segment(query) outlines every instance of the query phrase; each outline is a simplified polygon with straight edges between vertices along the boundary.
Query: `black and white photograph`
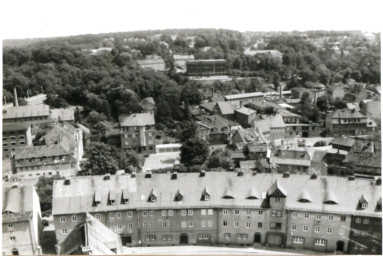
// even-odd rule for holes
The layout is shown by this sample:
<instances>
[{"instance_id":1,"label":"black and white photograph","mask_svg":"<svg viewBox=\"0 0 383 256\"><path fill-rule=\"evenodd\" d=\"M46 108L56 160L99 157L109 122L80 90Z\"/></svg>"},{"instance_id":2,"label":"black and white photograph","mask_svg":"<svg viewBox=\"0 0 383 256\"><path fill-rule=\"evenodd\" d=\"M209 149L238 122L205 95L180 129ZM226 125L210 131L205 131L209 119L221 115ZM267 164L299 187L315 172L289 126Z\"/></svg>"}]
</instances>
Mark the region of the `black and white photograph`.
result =
<instances>
[{"instance_id":1,"label":"black and white photograph","mask_svg":"<svg viewBox=\"0 0 383 256\"><path fill-rule=\"evenodd\" d=\"M376 0L324 1L284 0L255 1L201 0L187 1L165 0L126 1L122 0L13 1L5 0L0 3L0 30L2 122L2 255L382 255L381 41L383 2Z\"/></svg>"}]
</instances>

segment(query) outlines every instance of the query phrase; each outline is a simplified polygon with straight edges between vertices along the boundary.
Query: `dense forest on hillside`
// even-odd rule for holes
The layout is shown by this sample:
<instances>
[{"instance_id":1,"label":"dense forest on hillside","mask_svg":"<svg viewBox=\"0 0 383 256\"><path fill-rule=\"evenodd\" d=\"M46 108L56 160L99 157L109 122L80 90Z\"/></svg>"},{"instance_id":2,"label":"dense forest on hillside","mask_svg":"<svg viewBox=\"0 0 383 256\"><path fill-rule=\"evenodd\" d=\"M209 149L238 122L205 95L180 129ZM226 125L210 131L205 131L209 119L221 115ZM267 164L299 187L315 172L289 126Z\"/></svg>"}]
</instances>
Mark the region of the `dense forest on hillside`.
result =
<instances>
[{"instance_id":1,"label":"dense forest on hillside","mask_svg":"<svg viewBox=\"0 0 383 256\"><path fill-rule=\"evenodd\" d=\"M28 92L30 96L43 92L48 94L48 104L55 107L64 107L68 105L80 105L84 107L84 116L88 124L95 126L101 122L116 122L120 113L141 112L138 102L145 97L154 97L157 107L156 120L160 123L166 124L171 120L184 121L184 113L177 107L183 102L187 101L191 104L197 104L206 97L199 89L207 87L196 81L189 81L187 77L176 73L174 67L173 54L193 54L196 59L212 59L223 58L228 61L230 75L237 77L245 77L245 79L213 83L214 90L223 94L264 90L264 85L285 82L289 88L303 86L308 82L320 82L327 86L352 79L358 82L380 84L380 38L378 43L371 43L359 34L346 32L307 32L303 36L298 33L242 34L236 31L207 29L193 30L178 30L150 31L96 35L87 35L54 39L31 43L23 47L4 47L3 52L3 94L7 102L13 102L13 88L16 87L20 97L26 97ZM140 69L136 64L133 50L138 50L144 55L158 54L164 58L169 71L165 73ZM266 42L262 48L279 50L283 55L282 61L265 55L249 56L244 55L244 49L249 48L256 40ZM95 56L90 54L88 50L99 47L111 47L113 51ZM320 46L313 44L320 41ZM337 49L333 50L336 42Z\"/></svg>"}]
</instances>

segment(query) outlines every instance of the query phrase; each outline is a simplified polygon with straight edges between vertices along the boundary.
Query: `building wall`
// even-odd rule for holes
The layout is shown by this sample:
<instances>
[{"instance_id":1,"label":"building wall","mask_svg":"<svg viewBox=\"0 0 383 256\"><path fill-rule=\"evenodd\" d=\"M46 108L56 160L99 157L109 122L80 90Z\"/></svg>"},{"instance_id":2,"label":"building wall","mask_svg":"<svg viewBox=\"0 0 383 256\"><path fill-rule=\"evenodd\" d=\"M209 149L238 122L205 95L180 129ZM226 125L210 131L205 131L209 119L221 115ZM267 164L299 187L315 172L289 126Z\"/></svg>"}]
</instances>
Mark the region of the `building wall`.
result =
<instances>
[{"instance_id":1,"label":"building wall","mask_svg":"<svg viewBox=\"0 0 383 256\"><path fill-rule=\"evenodd\" d=\"M203 62L186 62L187 74L191 76L203 76L222 75L226 75L227 73L227 63L222 61L211 61L207 62L201 61Z\"/></svg>"},{"instance_id":2,"label":"building wall","mask_svg":"<svg viewBox=\"0 0 383 256\"><path fill-rule=\"evenodd\" d=\"M382 255L382 247L381 243L382 239L382 218L373 218L362 216L352 216L351 226L350 239L348 246L348 253L353 254L371 254Z\"/></svg>"},{"instance_id":3,"label":"building wall","mask_svg":"<svg viewBox=\"0 0 383 256\"><path fill-rule=\"evenodd\" d=\"M277 139L281 139L285 138L285 129L284 127L282 128L270 128L270 139L273 140Z\"/></svg>"},{"instance_id":4,"label":"building wall","mask_svg":"<svg viewBox=\"0 0 383 256\"><path fill-rule=\"evenodd\" d=\"M347 252L347 244L350 224L351 222L351 216L342 216L346 219L341 219L341 215L321 213L322 212L313 212L291 211L287 211L287 234L286 247L291 248L300 248L321 251L332 252L336 250L338 241L342 241L344 244L343 252ZM326 240L326 245L315 245L316 239L322 239ZM303 243L297 243L293 241L294 237L301 237L304 239ZM331 233L327 232L329 227L331 229ZM319 231L315 229L319 226ZM303 229L306 225L307 230ZM306 213L308 217L305 217ZM295 230L293 227L295 224ZM320 218L317 217L318 214Z\"/></svg>"},{"instance_id":5,"label":"building wall","mask_svg":"<svg viewBox=\"0 0 383 256\"><path fill-rule=\"evenodd\" d=\"M124 126L121 132L121 147L124 149L128 149L130 148L136 150L138 153L143 152L155 153L156 137L157 134L154 126L145 127L143 126L128 127Z\"/></svg>"},{"instance_id":6,"label":"building wall","mask_svg":"<svg viewBox=\"0 0 383 256\"><path fill-rule=\"evenodd\" d=\"M58 175L62 177L71 176L75 176L77 171L74 165L75 163L71 163L65 162L67 163L48 164L46 165L18 167L16 169L19 179L24 180L37 179L42 176L49 177L53 176Z\"/></svg>"},{"instance_id":7,"label":"building wall","mask_svg":"<svg viewBox=\"0 0 383 256\"><path fill-rule=\"evenodd\" d=\"M11 156L11 152L14 152L17 147L27 146L31 146L32 144L32 140L31 129L30 127L25 131L15 131L3 132L3 158L7 158Z\"/></svg>"},{"instance_id":8,"label":"building wall","mask_svg":"<svg viewBox=\"0 0 383 256\"><path fill-rule=\"evenodd\" d=\"M235 118L236 122L238 122L241 126L245 128L250 127L251 127L251 123L256 117L256 112L252 114L248 115L243 114L236 111L235 114Z\"/></svg>"},{"instance_id":9,"label":"building wall","mask_svg":"<svg viewBox=\"0 0 383 256\"><path fill-rule=\"evenodd\" d=\"M40 120L47 120L49 116L50 115L45 115L47 116L37 116L31 117L15 118L9 118L3 119L3 123L9 123L26 122L32 122Z\"/></svg>"},{"instance_id":10,"label":"building wall","mask_svg":"<svg viewBox=\"0 0 383 256\"><path fill-rule=\"evenodd\" d=\"M11 223L12 227L8 228L8 223L3 223L2 228L3 231L2 236L2 253L8 255L12 255L12 251L14 248L17 249L20 255L36 255L37 244L35 244L35 240L33 230L31 230L31 226L29 220L24 220L26 221L22 221ZM13 237L16 239L14 243L9 238Z\"/></svg>"},{"instance_id":11,"label":"building wall","mask_svg":"<svg viewBox=\"0 0 383 256\"><path fill-rule=\"evenodd\" d=\"M61 244L61 242L63 242L67 236L74 228L78 223L79 222L84 220L86 215L84 214L86 213L79 213L77 214L57 215L54 216L53 221L55 229L57 244ZM74 216L78 219L72 221L72 216L73 218ZM65 218L65 221L61 219L61 218Z\"/></svg>"}]
</instances>

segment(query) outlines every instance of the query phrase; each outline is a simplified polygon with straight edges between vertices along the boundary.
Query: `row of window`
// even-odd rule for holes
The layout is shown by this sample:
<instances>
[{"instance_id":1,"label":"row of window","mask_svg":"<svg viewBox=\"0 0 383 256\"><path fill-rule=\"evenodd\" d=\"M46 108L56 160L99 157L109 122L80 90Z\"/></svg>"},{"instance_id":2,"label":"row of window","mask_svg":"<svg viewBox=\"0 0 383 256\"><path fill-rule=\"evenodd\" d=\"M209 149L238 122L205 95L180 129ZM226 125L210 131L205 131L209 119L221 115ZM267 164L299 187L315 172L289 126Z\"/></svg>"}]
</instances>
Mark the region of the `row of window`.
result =
<instances>
[{"instance_id":1,"label":"row of window","mask_svg":"<svg viewBox=\"0 0 383 256\"><path fill-rule=\"evenodd\" d=\"M181 213L180 211L181 216L193 216L194 214L194 210L190 209L188 210L181 210ZM162 210L161 213L161 215L165 217L168 216L173 216L174 214L173 210ZM201 209L201 215L213 215L213 209ZM154 211L152 210L148 211L143 211L142 214L145 217L150 216L154 216Z\"/></svg>"},{"instance_id":2,"label":"row of window","mask_svg":"<svg viewBox=\"0 0 383 256\"><path fill-rule=\"evenodd\" d=\"M303 238L305 237L293 237L292 242L296 244L304 244L305 239ZM314 245L315 244L317 246L325 246L327 243L328 242L324 239L315 239Z\"/></svg>"},{"instance_id":3,"label":"row of window","mask_svg":"<svg viewBox=\"0 0 383 256\"><path fill-rule=\"evenodd\" d=\"M16 136L9 136L9 140L16 140ZM19 135L18 138L21 139L25 139L25 136L23 135ZM7 141L7 137L3 137L3 141Z\"/></svg>"},{"instance_id":4,"label":"row of window","mask_svg":"<svg viewBox=\"0 0 383 256\"><path fill-rule=\"evenodd\" d=\"M357 217L355 219L355 223L361 224L359 223L368 224L369 224L369 218L365 218Z\"/></svg>"},{"instance_id":5,"label":"row of window","mask_svg":"<svg viewBox=\"0 0 383 256\"><path fill-rule=\"evenodd\" d=\"M238 209L234 209L236 210L233 210L234 215L240 215L240 210ZM228 209L223 209L223 215L228 215L229 211ZM251 215L251 210L246 210L246 215ZM259 210L258 213L258 215L262 216L263 215L263 211L261 210Z\"/></svg>"},{"instance_id":6,"label":"row of window","mask_svg":"<svg viewBox=\"0 0 383 256\"><path fill-rule=\"evenodd\" d=\"M239 221L235 221L234 220L233 225L235 228L239 228L240 227L240 223ZM228 227L228 222L227 220L223 220L223 227ZM247 228L251 228L251 222L246 222L246 226ZM258 228L262 228L262 222L258 222Z\"/></svg>"},{"instance_id":7,"label":"row of window","mask_svg":"<svg viewBox=\"0 0 383 256\"><path fill-rule=\"evenodd\" d=\"M20 146L21 145L25 145L25 142L23 141L19 141ZM10 145L12 146L16 146L16 142L11 142ZM3 147L7 147L8 145L8 143L3 143Z\"/></svg>"},{"instance_id":8,"label":"row of window","mask_svg":"<svg viewBox=\"0 0 383 256\"><path fill-rule=\"evenodd\" d=\"M302 229L304 232L308 232L309 230L309 226L307 225L303 225ZM315 226L314 231L315 229L315 233L320 233L321 231L321 227L319 226ZM292 224L291 226L291 230L297 230L297 228L296 224ZM328 227L327 230L327 234L332 234L332 228ZM339 235L344 235L344 231L343 229L339 229Z\"/></svg>"},{"instance_id":9,"label":"row of window","mask_svg":"<svg viewBox=\"0 0 383 256\"><path fill-rule=\"evenodd\" d=\"M305 219L309 219L310 218L310 214L308 213L304 213L304 217ZM298 218L298 212L293 212L292 215L293 218ZM333 221L334 219L334 215L328 215L328 220ZM316 217L317 220L321 220L322 219L322 215L321 214L317 214ZM341 216L340 220L342 221L346 221L346 216Z\"/></svg>"}]
</instances>

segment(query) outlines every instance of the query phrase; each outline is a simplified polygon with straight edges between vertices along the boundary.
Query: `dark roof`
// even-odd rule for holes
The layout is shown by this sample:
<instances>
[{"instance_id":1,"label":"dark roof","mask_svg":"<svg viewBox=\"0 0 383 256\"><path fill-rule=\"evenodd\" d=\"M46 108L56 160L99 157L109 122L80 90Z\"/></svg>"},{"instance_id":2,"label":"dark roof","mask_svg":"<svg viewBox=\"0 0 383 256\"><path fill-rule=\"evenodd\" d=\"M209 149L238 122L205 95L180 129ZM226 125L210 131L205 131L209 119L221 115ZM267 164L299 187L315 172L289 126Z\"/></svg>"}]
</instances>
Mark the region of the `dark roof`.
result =
<instances>
[{"instance_id":1,"label":"dark roof","mask_svg":"<svg viewBox=\"0 0 383 256\"><path fill-rule=\"evenodd\" d=\"M145 178L143 174L138 173L134 179L129 175L112 175L110 180L104 180L104 176L80 176L72 177L69 185L64 185L64 180L55 180L53 187L53 215L68 214L84 212L97 212L136 209L168 209L214 207L241 207L262 208L262 200L250 200L246 197L253 186L261 194L268 192L270 196L278 189L281 193L287 196L285 205L285 209L292 210L313 211L343 214L362 215L376 217L381 217L381 212L375 212L375 207L381 195L381 187L374 184L371 180L361 179L349 180L345 177L329 176L312 179L307 175L298 175L292 174L287 178L283 178L282 174L260 173L256 175L246 174L239 176L233 172L206 172L205 177L200 177L199 173L179 173L176 180L171 180L171 174L152 174L150 178ZM107 204L109 192L114 190L117 198L121 198L122 194L126 188L129 192L129 205L117 200L115 205ZM304 189L308 189L312 198L312 204L300 203L298 199ZM358 201L363 193L369 203L367 208L361 212L357 210ZM148 202L141 198L147 198L153 189L156 189L158 198L155 202ZM183 193L182 205L173 199L180 188ZM228 187L235 199L229 200L222 198L222 196ZM93 203L95 192L99 193L101 200L101 204L95 207ZM210 195L210 201L204 201L200 200L205 188ZM325 199L334 199L338 204L324 204Z\"/></svg>"},{"instance_id":2,"label":"dark roof","mask_svg":"<svg viewBox=\"0 0 383 256\"><path fill-rule=\"evenodd\" d=\"M249 152L253 153L266 152L267 152L267 145L265 144L260 144L258 145L248 145L248 148Z\"/></svg>"},{"instance_id":3,"label":"dark roof","mask_svg":"<svg viewBox=\"0 0 383 256\"><path fill-rule=\"evenodd\" d=\"M332 141L332 145L337 145L349 147L351 148L354 144L355 143L355 139L349 138L338 137L336 138Z\"/></svg>"},{"instance_id":4,"label":"dark roof","mask_svg":"<svg viewBox=\"0 0 383 256\"><path fill-rule=\"evenodd\" d=\"M75 127L67 123L58 123L50 130L43 137L46 145L60 144L66 151L70 152L74 152L75 148L79 142L80 138L79 138Z\"/></svg>"},{"instance_id":5,"label":"dark roof","mask_svg":"<svg viewBox=\"0 0 383 256\"><path fill-rule=\"evenodd\" d=\"M339 109L330 113L329 114L332 119L341 118L366 118L366 116L365 116L359 112L354 110L344 109Z\"/></svg>"}]
</instances>

